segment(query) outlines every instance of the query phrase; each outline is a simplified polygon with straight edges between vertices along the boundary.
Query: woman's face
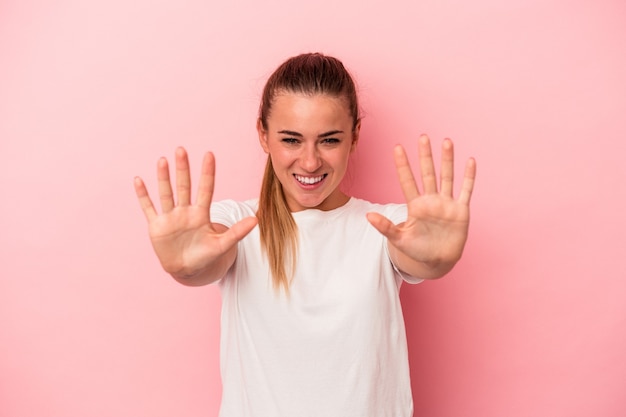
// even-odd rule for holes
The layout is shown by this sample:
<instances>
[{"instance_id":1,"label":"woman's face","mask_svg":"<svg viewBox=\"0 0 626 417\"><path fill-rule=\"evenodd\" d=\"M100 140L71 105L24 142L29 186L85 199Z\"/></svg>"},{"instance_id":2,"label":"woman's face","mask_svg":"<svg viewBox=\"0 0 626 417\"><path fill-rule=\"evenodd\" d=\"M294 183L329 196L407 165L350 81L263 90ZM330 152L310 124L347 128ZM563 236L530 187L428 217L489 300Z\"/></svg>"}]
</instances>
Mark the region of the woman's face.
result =
<instances>
[{"instance_id":1,"label":"woman's face","mask_svg":"<svg viewBox=\"0 0 626 417\"><path fill-rule=\"evenodd\" d=\"M261 122L257 124L261 146L271 159L275 173L283 188L289 209L294 212L312 208L323 210L332 210L345 204L349 198L339 188L347 168L350 154L356 147L360 125L353 130L353 120L343 99L327 95L306 95L294 93L282 93L275 97L267 123L267 131L263 129Z\"/></svg>"}]
</instances>

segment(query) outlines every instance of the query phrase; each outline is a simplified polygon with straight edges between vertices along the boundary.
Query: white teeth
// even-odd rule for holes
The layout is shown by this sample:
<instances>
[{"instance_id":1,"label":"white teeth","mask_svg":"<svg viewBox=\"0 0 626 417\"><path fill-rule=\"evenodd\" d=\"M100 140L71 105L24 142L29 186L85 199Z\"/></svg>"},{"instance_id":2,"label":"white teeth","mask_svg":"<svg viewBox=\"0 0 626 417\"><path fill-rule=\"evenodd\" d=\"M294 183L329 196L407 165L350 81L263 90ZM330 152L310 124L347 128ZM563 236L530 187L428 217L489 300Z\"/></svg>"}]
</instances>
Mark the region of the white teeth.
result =
<instances>
[{"instance_id":1,"label":"white teeth","mask_svg":"<svg viewBox=\"0 0 626 417\"><path fill-rule=\"evenodd\" d=\"M324 177L324 175L315 177L307 177L298 175L294 175L297 180L302 183L307 185L311 185L320 182Z\"/></svg>"}]
</instances>

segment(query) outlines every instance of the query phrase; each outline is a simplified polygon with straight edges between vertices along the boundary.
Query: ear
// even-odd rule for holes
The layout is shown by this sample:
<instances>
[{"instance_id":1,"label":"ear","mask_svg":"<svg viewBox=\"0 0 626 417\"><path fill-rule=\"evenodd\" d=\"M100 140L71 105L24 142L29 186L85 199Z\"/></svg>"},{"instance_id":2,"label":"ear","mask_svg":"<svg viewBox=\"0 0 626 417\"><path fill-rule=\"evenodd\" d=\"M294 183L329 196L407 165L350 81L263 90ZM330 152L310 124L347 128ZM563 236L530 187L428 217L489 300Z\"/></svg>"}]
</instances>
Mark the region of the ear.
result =
<instances>
[{"instance_id":1,"label":"ear","mask_svg":"<svg viewBox=\"0 0 626 417\"><path fill-rule=\"evenodd\" d=\"M259 117L257 120L257 130L260 144L263 149L265 153L269 153L268 141L267 132L263 127L263 123Z\"/></svg>"},{"instance_id":2,"label":"ear","mask_svg":"<svg viewBox=\"0 0 626 417\"><path fill-rule=\"evenodd\" d=\"M352 141L351 148L350 152L353 152L356 148L358 143L360 132L361 124L361 120L359 119L354 129L353 130L352 137Z\"/></svg>"}]
</instances>

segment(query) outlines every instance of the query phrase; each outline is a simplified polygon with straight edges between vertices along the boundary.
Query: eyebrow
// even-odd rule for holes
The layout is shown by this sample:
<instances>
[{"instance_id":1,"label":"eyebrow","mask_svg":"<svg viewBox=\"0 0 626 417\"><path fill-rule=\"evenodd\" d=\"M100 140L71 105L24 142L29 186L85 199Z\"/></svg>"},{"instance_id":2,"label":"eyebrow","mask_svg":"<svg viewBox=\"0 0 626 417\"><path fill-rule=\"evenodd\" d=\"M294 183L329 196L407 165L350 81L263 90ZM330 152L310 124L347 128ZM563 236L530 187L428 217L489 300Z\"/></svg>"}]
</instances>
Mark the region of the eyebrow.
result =
<instances>
[{"instance_id":1,"label":"eyebrow","mask_svg":"<svg viewBox=\"0 0 626 417\"><path fill-rule=\"evenodd\" d=\"M318 134L318 138L323 138L344 132L340 130L333 130L326 132L319 135ZM304 137L301 133L293 131L287 130L282 130L277 133L282 134L284 134L292 136L300 137Z\"/></svg>"}]
</instances>

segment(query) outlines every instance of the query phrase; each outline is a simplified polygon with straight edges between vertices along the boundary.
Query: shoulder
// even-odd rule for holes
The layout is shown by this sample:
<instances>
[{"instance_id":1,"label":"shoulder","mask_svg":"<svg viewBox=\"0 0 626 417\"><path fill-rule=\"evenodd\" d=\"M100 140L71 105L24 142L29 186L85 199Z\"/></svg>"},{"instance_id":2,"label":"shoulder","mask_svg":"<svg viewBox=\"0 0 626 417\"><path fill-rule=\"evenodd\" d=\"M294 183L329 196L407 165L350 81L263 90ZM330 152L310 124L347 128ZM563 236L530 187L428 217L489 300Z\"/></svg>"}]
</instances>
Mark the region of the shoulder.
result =
<instances>
[{"instance_id":1,"label":"shoulder","mask_svg":"<svg viewBox=\"0 0 626 417\"><path fill-rule=\"evenodd\" d=\"M258 207L258 199L253 199L242 201L228 200L224 200L212 203L210 208L211 220L214 223L219 223L229 227L244 218L255 215Z\"/></svg>"},{"instance_id":2,"label":"shoulder","mask_svg":"<svg viewBox=\"0 0 626 417\"><path fill-rule=\"evenodd\" d=\"M396 224L405 221L407 216L407 209L406 204L390 203L386 204L374 203L358 198L352 197L350 204L350 211L365 214L369 212L374 212L379 213L388 218Z\"/></svg>"}]
</instances>

